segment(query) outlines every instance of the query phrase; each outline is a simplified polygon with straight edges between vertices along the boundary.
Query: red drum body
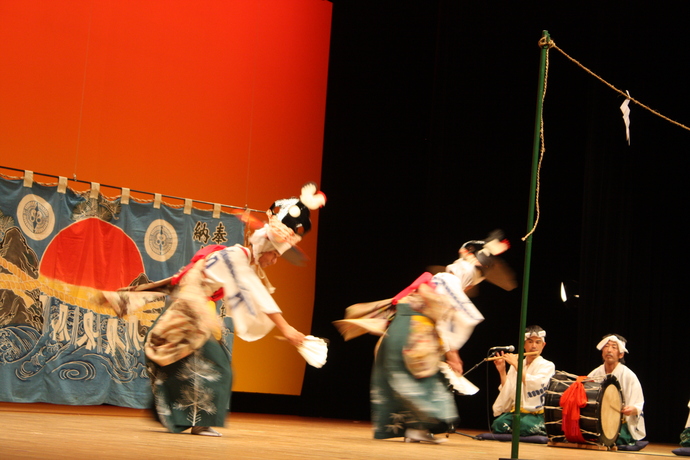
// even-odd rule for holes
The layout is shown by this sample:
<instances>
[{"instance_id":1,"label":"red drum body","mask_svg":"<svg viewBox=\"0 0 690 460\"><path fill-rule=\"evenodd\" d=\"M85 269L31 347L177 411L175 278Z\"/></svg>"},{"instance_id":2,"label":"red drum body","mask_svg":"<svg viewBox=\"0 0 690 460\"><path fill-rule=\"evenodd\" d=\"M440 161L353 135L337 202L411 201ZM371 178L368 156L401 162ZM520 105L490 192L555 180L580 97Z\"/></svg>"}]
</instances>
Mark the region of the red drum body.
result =
<instances>
[{"instance_id":1,"label":"red drum body","mask_svg":"<svg viewBox=\"0 0 690 460\"><path fill-rule=\"evenodd\" d=\"M611 447L616 443L620 430L622 418L620 410L623 406L623 399L619 382L614 376L609 375L602 381L593 381L589 380L582 382L587 396L587 405L580 409L579 427L583 439L588 443ZM581 442L567 439L562 428L562 408L560 404L560 399L563 394L576 380L577 376L560 371L557 371L551 379L549 386L545 394L544 403L545 426L550 442Z\"/></svg>"}]
</instances>

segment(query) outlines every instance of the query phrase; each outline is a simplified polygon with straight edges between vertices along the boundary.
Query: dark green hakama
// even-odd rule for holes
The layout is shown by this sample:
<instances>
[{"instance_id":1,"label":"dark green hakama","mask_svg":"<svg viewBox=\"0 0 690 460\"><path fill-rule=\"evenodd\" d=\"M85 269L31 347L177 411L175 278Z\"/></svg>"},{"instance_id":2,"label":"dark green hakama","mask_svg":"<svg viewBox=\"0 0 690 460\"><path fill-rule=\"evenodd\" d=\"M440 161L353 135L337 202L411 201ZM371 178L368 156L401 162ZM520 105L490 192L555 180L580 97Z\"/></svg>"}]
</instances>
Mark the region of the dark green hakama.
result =
<instances>
[{"instance_id":1,"label":"dark green hakama","mask_svg":"<svg viewBox=\"0 0 690 460\"><path fill-rule=\"evenodd\" d=\"M398 304L396 314L380 344L373 367L370 393L372 408L372 420L374 427L374 438L383 439L404 436L406 428L426 430L433 434L449 432L458 420L458 415L454 397L448 388L448 384L440 372L425 378L415 378L405 365L403 351L407 344L411 328L415 321L415 317L424 316L410 308L409 304Z\"/></svg>"},{"instance_id":2,"label":"dark green hakama","mask_svg":"<svg viewBox=\"0 0 690 460\"><path fill-rule=\"evenodd\" d=\"M690 427L686 427L683 431L680 436L680 446L685 447L690 447Z\"/></svg>"},{"instance_id":3,"label":"dark green hakama","mask_svg":"<svg viewBox=\"0 0 690 460\"><path fill-rule=\"evenodd\" d=\"M545 418L543 413L523 413L520 414L520 437L537 436L547 436L545 425ZM491 433L503 434L512 433L512 424L514 416L513 412L504 413L495 418L491 426Z\"/></svg>"},{"instance_id":4,"label":"dark green hakama","mask_svg":"<svg viewBox=\"0 0 690 460\"><path fill-rule=\"evenodd\" d=\"M154 398L154 412L156 417L170 432L178 433L195 426L223 427L230 407L232 381L231 356L233 336L231 318L226 318L226 330L221 342L212 337L197 351L186 357L166 366L161 366L147 358L147 365Z\"/></svg>"}]
</instances>

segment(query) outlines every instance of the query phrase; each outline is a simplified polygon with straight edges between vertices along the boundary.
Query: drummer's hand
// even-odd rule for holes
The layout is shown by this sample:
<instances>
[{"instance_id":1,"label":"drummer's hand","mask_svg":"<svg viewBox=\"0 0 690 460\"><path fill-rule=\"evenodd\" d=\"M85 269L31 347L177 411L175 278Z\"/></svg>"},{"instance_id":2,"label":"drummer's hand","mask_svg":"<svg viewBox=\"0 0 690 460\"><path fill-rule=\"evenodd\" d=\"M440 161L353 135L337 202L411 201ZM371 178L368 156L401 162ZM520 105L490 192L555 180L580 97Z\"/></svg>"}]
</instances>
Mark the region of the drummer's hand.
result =
<instances>
[{"instance_id":1,"label":"drummer's hand","mask_svg":"<svg viewBox=\"0 0 690 460\"><path fill-rule=\"evenodd\" d=\"M621 413L624 415L628 416L633 415L637 415L637 411L636 407L632 406L623 406L622 410L621 408Z\"/></svg>"}]
</instances>

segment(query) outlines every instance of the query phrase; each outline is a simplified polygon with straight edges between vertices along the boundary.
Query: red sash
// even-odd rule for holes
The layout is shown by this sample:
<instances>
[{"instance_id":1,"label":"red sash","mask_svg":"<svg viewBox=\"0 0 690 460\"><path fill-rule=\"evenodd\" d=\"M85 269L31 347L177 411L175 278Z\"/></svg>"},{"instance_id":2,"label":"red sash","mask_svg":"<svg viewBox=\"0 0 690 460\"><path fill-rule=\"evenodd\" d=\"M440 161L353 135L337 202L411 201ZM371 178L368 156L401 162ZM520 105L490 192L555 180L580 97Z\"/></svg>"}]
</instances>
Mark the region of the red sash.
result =
<instances>
[{"instance_id":1,"label":"red sash","mask_svg":"<svg viewBox=\"0 0 690 460\"><path fill-rule=\"evenodd\" d=\"M582 435L579 425L580 415L580 409L587 405L588 399L582 381L586 380L588 376L579 376L576 380L563 394L560 399L560 405L562 409L562 427L564 435L569 442L586 444L586 442Z\"/></svg>"},{"instance_id":2,"label":"red sash","mask_svg":"<svg viewBox=\"0 0 690 460\"><path fill-rule=\"evenodd\" d=\"M226 246L220 245L209 245L198 250L192 258L190 263L181 269L177 274L172 277L171 282L172 285L177 285L186 272L190 270L198 260L204 258L212 253L226 248ZM224 292L222 288L212 294L211 300L216 301L224 297Z\"/></svg>"}]
</instances>

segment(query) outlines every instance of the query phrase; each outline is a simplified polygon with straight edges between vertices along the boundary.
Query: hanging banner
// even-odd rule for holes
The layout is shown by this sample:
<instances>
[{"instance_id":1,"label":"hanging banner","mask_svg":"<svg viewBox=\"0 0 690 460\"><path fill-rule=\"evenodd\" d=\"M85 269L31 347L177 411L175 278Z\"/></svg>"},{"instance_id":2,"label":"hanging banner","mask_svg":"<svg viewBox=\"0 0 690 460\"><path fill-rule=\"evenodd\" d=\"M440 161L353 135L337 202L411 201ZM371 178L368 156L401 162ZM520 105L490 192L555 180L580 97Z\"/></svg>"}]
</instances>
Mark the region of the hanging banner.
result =
<instances>
[{"instance_id":1,"label":"hanging banner","mask_svg":"<svg viewBox=\"0 0 690 460\"><path fill-rule=\"evenodd\" d=\"M0 401L87 405L107 404L135 408L150 407L151 395L145 364L143 341L148 329L163 308L164 299L150 304L145 311L120 319L107 307L95 303L98 292L160 280L171 276L187 263L198 249L211 244L233 245L243 243L244 225L235 215L195 209L174 208L162 203L140 203L132 199L109 199L100 194L96 186L83 194L33 182L0 178Z\"/></svg>"}]
</instances>

